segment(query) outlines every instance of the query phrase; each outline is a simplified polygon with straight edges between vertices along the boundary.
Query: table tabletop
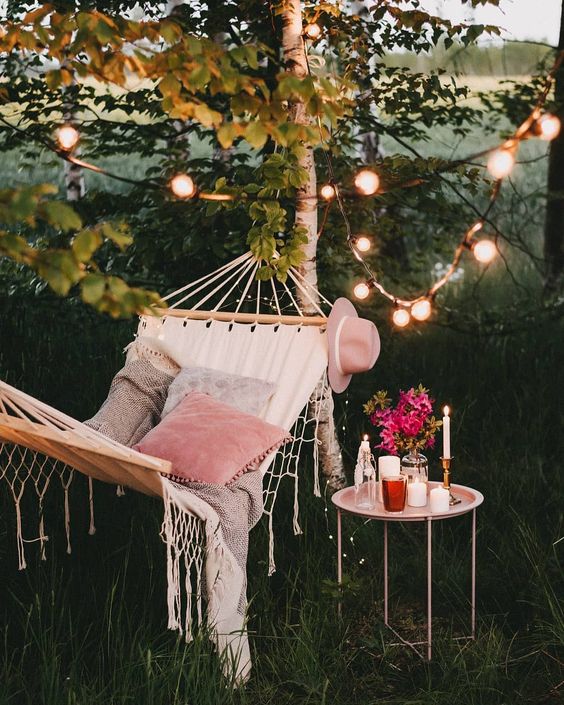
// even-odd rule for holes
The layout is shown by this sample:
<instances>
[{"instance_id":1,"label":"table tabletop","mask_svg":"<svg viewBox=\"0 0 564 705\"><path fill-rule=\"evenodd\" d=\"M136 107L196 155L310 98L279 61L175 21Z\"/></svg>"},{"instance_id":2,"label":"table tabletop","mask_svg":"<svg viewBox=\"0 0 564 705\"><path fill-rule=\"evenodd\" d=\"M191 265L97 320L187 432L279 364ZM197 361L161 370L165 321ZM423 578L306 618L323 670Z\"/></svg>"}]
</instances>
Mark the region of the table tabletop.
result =
<instances>
[{"instance_id":1,"label":"table tabletop","mask_svg":"<svg viewBox=\"0 0 564 705\"><path fill-rule=\"evenodd\" d=\"M385 510L383 504L377 500L375 509L369 510L355 507L355 486L345 488L335 493L331 498L333 503L340 509L348 513L376 520L405 522L424 521L428 519L437 520L447 519L468 513L483 503L484 497L479 491L463 485L451 484L451 494L462 501L458 504L451 505L446 513L431 513L429 502L426 507L412 507L407 505L401 514L390 513ZM442 485L442 482L429 482L429 490Z\"/></svg>"}]
</instances>

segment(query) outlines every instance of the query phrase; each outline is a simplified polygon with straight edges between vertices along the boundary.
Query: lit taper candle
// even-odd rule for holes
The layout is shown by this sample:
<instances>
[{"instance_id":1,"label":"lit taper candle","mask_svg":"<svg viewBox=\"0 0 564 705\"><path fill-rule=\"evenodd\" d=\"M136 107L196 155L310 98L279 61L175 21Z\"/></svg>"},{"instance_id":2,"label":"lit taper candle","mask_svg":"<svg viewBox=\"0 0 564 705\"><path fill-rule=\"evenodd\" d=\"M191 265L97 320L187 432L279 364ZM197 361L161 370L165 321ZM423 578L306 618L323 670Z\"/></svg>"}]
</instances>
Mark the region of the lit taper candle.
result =
<instances>
[{"instance_id":1,"label":"lit taper candle","mask_svg":"<svg viewBox=\"0 0 564 705\"><path fill-rule=\"evenodd\" d=\"M450 431L450 424L449 407L445 406L443 410L444 415L443 418L443 458L447 459L451 458Z\"/></svg>"}]
</instances>

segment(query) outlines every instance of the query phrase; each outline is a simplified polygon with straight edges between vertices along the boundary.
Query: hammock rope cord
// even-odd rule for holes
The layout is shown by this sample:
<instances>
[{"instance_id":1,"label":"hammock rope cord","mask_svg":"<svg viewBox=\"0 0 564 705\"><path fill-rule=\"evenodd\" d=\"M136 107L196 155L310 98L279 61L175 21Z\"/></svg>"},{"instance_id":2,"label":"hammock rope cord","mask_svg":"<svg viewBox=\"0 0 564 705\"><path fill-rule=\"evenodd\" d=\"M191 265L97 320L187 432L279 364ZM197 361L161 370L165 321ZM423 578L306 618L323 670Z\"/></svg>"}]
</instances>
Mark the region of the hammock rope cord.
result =
<instances>
[{"instance_id":1,"label":"hammock rope cord","mask_svg":"<svg viewBox=\"0 0 564 705\"><path fill-rule=\"evenodd\" d=\"M269 575L274 571L274 508L280 483L286 477L294 482L293 530L299 534L299 464L304 443L312 447L315 495L319 495L317 428L321 414L333 407L326 376L327 352L323 307L332 305L297 270L291 269L287 278L316 317L306 317L288 283L271 280L269 284L255 280L260 264L249 251L230 262L163 297L169 307L159 312L162 316L141 316L136 335L156 339L179 366L196 365L274 381L278 386L262 417L290 429L294 440L262 462L264 507L269 529ZM191 636L193 610L199 620L203 614L200 599L205 552L201 517L175 505L166 477L170 470L169 462L141 454L113 441L59 411L0 381L0 479L7 484L15 506L19 569L26 568L25 543L38 542L42 561L46 559L45 545L48 540L43 513L44 499L56 476L63 490L67 551L71 553L71 525L69 493L75 469L88 476L89 534L95 533L93 478L163 498L165 509L161 535L167 546L167 569L169 626ZM38 516L37 538L24 538L21 505L26 488L33 489ZM192 596L196 595L196 606L192 610Z\"/></svg>"}]
</instances>

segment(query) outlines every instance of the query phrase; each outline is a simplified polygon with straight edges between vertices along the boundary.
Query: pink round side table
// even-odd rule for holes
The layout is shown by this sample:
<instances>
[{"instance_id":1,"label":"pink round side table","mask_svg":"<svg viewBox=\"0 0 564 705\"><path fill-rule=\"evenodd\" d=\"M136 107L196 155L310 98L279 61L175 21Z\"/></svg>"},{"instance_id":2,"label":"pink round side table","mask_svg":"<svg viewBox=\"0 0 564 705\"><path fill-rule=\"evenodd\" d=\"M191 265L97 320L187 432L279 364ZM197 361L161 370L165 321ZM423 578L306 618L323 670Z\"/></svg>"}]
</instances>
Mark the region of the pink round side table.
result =
<instances>
[{"instance_id":1,"label":"pink round side table","mask_svg":"<svg viewBox=\"0 0 564 705\"><path fill-rule=\"evenodd\" d=\"M374 510L365 510L355 507L355 487L348 487L332 495L332 501L337 507L337 577L339 586L342 585L342 536L341 525L343 512L384 523L384 625L398 638L402 644L411 648L421 657L425 656L416 646L426 646L426 657L429 662L432 657L432 528L433 522L449 519L472 512L471 543L471 635L457 638L474 640L475 636L476 610L476 510L484 502L484 496L478 491L472 488L453 484L451 488L452 494L462 501L455 505L451 505L447 513L431 513L430 507L406 507L402 514L393 514L385 511L382 503L378 502ZM388 522L421 522L427 522L427 641L411 642L403 638L389 623L388 606ZM430 489L441 485L441 482L429 482Z\"/></svg>"}]
</instances>

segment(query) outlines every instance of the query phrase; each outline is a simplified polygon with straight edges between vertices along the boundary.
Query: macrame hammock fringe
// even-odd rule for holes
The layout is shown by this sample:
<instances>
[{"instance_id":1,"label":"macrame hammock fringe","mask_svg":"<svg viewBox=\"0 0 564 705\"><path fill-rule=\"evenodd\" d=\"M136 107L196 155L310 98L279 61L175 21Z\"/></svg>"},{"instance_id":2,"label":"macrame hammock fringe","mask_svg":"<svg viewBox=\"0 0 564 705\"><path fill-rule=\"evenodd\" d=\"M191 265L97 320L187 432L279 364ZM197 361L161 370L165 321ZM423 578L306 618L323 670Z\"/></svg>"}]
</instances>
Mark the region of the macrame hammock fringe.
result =
<instances>
[{"instance_id":1,"label":"macrame hammock fringe","mask_svg":"<svg viewBox=\"0 0 564 705\"><path fill-rule=\"evenodd\" d=\"M181 366L201 366L272 381L278 385L261 417L291 430L293 441L262 462L264 511L268 518L269 538L269 576L274 572L274 511L279 485L286 476L294 481L293 533L299 534L299 464L304 444L313 446L314 494L320 497L318 424L321 417L332 419L332 398L326 376L327 357L326 318L319 302L331 306L299 272L290 269L289 278L294 291L285 283L256 281L255 275L260 263L248 252L215 271L165 297L169 307L159 311L160 316L141 316L136 337L153 341L152 347ZM0 381L0 478L8 485L15 507L19 569L26 568L25 544L39 542L41 560L46 560L46 533L43 510L46 493L56 478L63 488L67 553L71 552L69 493L76 469L88 477L89 533L95 533L93 479L118 485L118 495L124 486L163 499L164 515L161 534L167 550L167 578L168 626L192 637L194 621L202 623L202 577L210 554L221 552L221 542L205 508L182 495L182 501L168 478L170 462L145 455L113 441L63 413ZM37 500L38 536L24 539L21 505L25 490L32 490ZM206 574L206 581L213 580L213 587L208 592L207 616L221 613L222 576ZM296 291L314 314L306 316L298 303Z\"/></svg>"}]
</instances>

